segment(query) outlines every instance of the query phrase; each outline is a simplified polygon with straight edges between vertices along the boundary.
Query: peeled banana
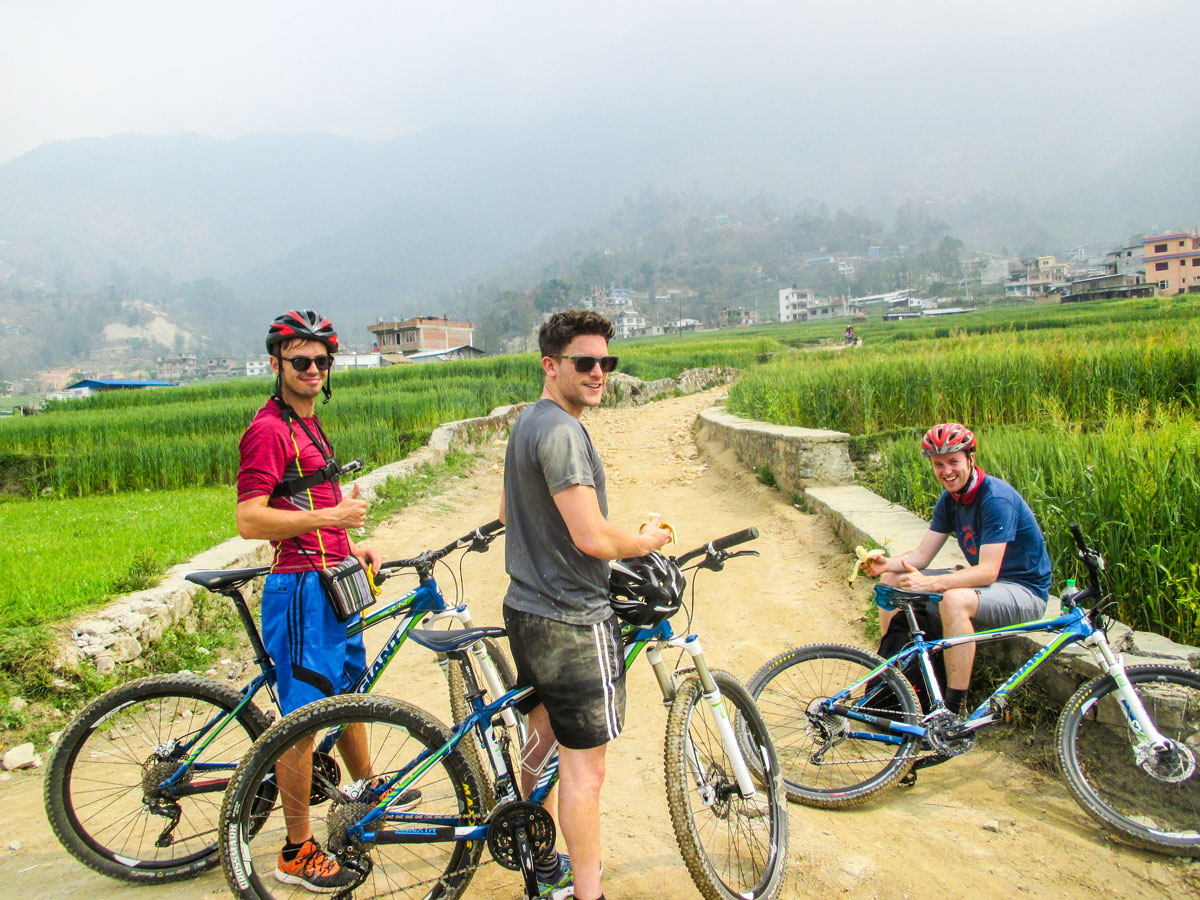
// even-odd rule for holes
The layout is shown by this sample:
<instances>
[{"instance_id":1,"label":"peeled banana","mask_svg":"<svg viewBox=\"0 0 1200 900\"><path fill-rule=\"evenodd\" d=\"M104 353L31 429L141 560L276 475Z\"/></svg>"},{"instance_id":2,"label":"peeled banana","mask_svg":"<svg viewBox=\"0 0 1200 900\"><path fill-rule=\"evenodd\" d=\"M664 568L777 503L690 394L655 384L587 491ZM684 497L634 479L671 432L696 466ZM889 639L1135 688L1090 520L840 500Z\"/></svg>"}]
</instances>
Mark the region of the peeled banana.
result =
<instances>
[{"instance_id":1,"label":"peeled banana","mask_svg":"<svg viewBox=\"0 0 1200 900\"><path fill-rule=\"evenodd\" d=\"M868 550L860 545L855 547L855 554L857 558L853 568L848 578L848 583L852 584L857 577L863 564L871 559L885 557L885 549L879 548Z\"/></svg>"},{"instance_id":2,"label":"peeled banana","mask_svg":"<svg viewBox=\"0 0 1200 900\"><path fill-rule=\"evenodd\" d=\"M668 530L671 536L669 543L677 543L676 532L673 526L669 523L660 521L659 527ZM642 524L639 528L639 535L644 530L648 523L642 523Z\"/></svg>"}]
</instances>

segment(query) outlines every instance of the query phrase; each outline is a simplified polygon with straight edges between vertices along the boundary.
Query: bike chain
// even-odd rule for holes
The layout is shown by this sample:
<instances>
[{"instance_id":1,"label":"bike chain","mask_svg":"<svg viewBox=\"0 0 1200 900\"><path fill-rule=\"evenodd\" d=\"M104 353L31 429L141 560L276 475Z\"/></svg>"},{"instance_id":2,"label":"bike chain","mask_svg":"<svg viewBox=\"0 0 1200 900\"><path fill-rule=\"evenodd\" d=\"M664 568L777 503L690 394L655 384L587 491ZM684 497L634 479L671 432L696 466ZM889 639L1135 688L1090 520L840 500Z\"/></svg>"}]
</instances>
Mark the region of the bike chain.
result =
<instances>
[{"instance_id":1,"label":"bike chain","mask_svg":"<svg viewBox=\"0 0 1200 900\"><path fill-rule=\"evenodd\" d=\"M867 764L885 762L894 759L894 757L882 758L840 760L828 763L823 762L817 765L825 766ZM905 757L905 760L918 761L931 758L946 759L950 758L934 752L915 754ZM891 715L896 711L865 707L859 707L862 711L870 713L882 713Z\"/></svg>"}]
</instances>

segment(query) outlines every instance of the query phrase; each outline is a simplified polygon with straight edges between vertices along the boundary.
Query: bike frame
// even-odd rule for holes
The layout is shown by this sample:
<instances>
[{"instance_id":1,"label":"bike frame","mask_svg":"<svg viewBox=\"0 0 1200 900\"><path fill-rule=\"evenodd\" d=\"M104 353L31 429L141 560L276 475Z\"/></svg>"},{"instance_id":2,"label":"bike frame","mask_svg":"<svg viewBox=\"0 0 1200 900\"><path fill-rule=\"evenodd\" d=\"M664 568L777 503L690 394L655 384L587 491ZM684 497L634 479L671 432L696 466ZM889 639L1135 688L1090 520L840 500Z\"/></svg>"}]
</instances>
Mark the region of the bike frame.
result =
<instances>
[{"instance_id":1,"label":"bike frame","mask_svg":"<svg viewBox=\"0 0 1200 900\"><path fill-rule=\"evenodd\" d=\"M485 840L490 824L460 826L456 817L389 810L388 806L405 792L424 773L452 751L474 729L486 750L495 776L497 803L521 799L516 774L493 734L491 724L535 692L531 687L518 687L488 704L483 704L476 685L467 684L474 711L455 728L448 741L437 749L427 749L381 786L382 795L369 812L347 830L354 842L409 843ZM756 790L716 684L705 661L698 635L678 637L667 620L651 628L628 628L623 631L627 669L645 647L667 706L676 698L676 673L667 673L662 660L662 649L668 646L685 650L691 657L705 697L729 758L733 763L740 794L747 799L755 796ZM527 800L542 806L557 781L559 759L553 754ZM698 787L704 789L707 775L689 741L687 748L691 771ZM410 825L415 827L383 830L386 824ZM717 798L700 794L707 806Z\"/></svg>"},{"instance_id":2,"label":"bike frame","mask_svg":"<svg viewBox=\"0 0 1200 900\"><path fill-rule=\"evenodd\" d=\"M260 672L241 690L241 701L227 713L213 717L194 733L191 740L178 743L169 751L186 754L179 767L160 787L173 790L178 797L221 790L221 781L206 781L176 786L190 770L198 772L233 771L239 762L204 762L198 759L205 749L265 686L274 706L280 708L275 689L275 668L263 646L260 634L239 589L228 595L233 602L251 643ZM430 624L452 618L465 628L472 627L472 620L466 604L449 609L434 577L430 574L412 591L366 617L348 631L348 636L353 636L390 619L403 617L374 659L347 693L368 693L377 682L412 629L428 619ZM481 643L477 654L490 686L498 695L502 690L499 677ZM328 754L338 735L330 734L325 736L316 750Z\"/></svg>"},{"instance_id":3,"label":"bike frame","mask_svg":"<svg viewBox=\"0 0 1200 900\"><path fill-rule=\"evenodd\" d=\"M910 604L902 606L913 635L913 643L857 681L821 703L821 709L852 720L887 728L888 733L850 731L845 737L899 745L912 737L925 738L927 731L924 726L897 722L886 715L873 715L841 701L891 665L900 670L916 656L935 712L945 708L944 699L931 663L931 652L941 652L950 647L1008 639L1019 635L1043 632L1056 634L1056 638L1031 657L965 718L962 733L975 731L996 721L996 712L1006 707L1007 695L1047 661L1072 644L1081 643L1091 651L1102 671L1116 679L1123 706L1138 740L1158 746L1164 744L1164 738L1151 721L1127 678L1121 657L1112 652L1104 632L1093 626L1085 610L1078 606L1053 619L1027 622L956 637L927 641L918 626Z\"/></svg>"}]
</instances>

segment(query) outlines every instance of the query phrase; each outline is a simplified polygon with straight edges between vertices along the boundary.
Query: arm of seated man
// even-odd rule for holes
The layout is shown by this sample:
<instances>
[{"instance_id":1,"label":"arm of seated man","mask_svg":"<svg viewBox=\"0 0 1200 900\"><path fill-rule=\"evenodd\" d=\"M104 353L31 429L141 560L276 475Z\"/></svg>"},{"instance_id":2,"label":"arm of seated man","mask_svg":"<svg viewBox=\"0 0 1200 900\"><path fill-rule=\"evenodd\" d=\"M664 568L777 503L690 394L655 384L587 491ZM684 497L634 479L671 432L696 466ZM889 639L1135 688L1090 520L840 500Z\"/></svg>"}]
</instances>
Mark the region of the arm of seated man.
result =
<instances>
[{"instance_id":1,"label":"arm of seated man","mask_svg":"<svg viewBox=\"0 0 1200 900\"><path fill-rule=\"evenodd\" d=\"M646 528L639 534L633 534L609 522L601 513L595 489L589 485L573 485L553 495L554 501L569 531L572 541L581 552L599 559L616 559L646 555L664 545L671 537L670 532L660 526L658 515L651 516Z\"/></svg>"},{"instance_id":2,"label":"arm of seated man","mask_svg":"<svg viewBox=\"0 0 1200 900\"><path fill-rule=\"evenodd\" d=\"M923 575L914 567L898 578L898 586L906 590L925 593L940 593L957 588L974 588L990 586L997 580L1007 546L1006 543L984 544L980 549L978 564L942 575L930 576Z\"/></svg>"}]
</instances>

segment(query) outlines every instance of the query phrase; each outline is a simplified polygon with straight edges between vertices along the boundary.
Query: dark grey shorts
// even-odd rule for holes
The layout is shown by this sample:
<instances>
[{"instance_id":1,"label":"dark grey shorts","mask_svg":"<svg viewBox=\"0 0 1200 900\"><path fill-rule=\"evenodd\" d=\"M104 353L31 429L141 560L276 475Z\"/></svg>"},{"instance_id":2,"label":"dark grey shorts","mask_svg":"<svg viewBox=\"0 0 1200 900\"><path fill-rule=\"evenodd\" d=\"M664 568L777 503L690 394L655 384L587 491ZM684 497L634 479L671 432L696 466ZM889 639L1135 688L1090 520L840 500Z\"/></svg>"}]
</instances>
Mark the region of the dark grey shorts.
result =
<instances>
[{"instance_id":1,"label":"dark grey shorts","mask_svg":"<svg viewBox=\"0 0 1200 900\"><path fill-rule=\"evenodd\" d=\"M979 599L979 608L972 621L977 632L1040 619L1044 615L1048 602L1023 585L1012 582L998 581L991 585L975 589ZM921 571L927 575L939 575L951 573L954 569L930 569ZM940 615L940 604L929 604L929 611Z\"/></svg>"},{"instance_id":2,"label":"dark grey shorts","mask_svg":"<svg viewBox=\"0 0 1200 900\"><path fill-rule=\"evenodd\" d=\"M538 693L523 703L521 711L527 713L539 703L545 704L557 743L570 749L589 749L603 745L618 736L622 729L626 705L624 658L616 616L594 625L577 626L516 610L506 605L503 612L518 683L535 687Z\"/></svg>"}]
</instances>

